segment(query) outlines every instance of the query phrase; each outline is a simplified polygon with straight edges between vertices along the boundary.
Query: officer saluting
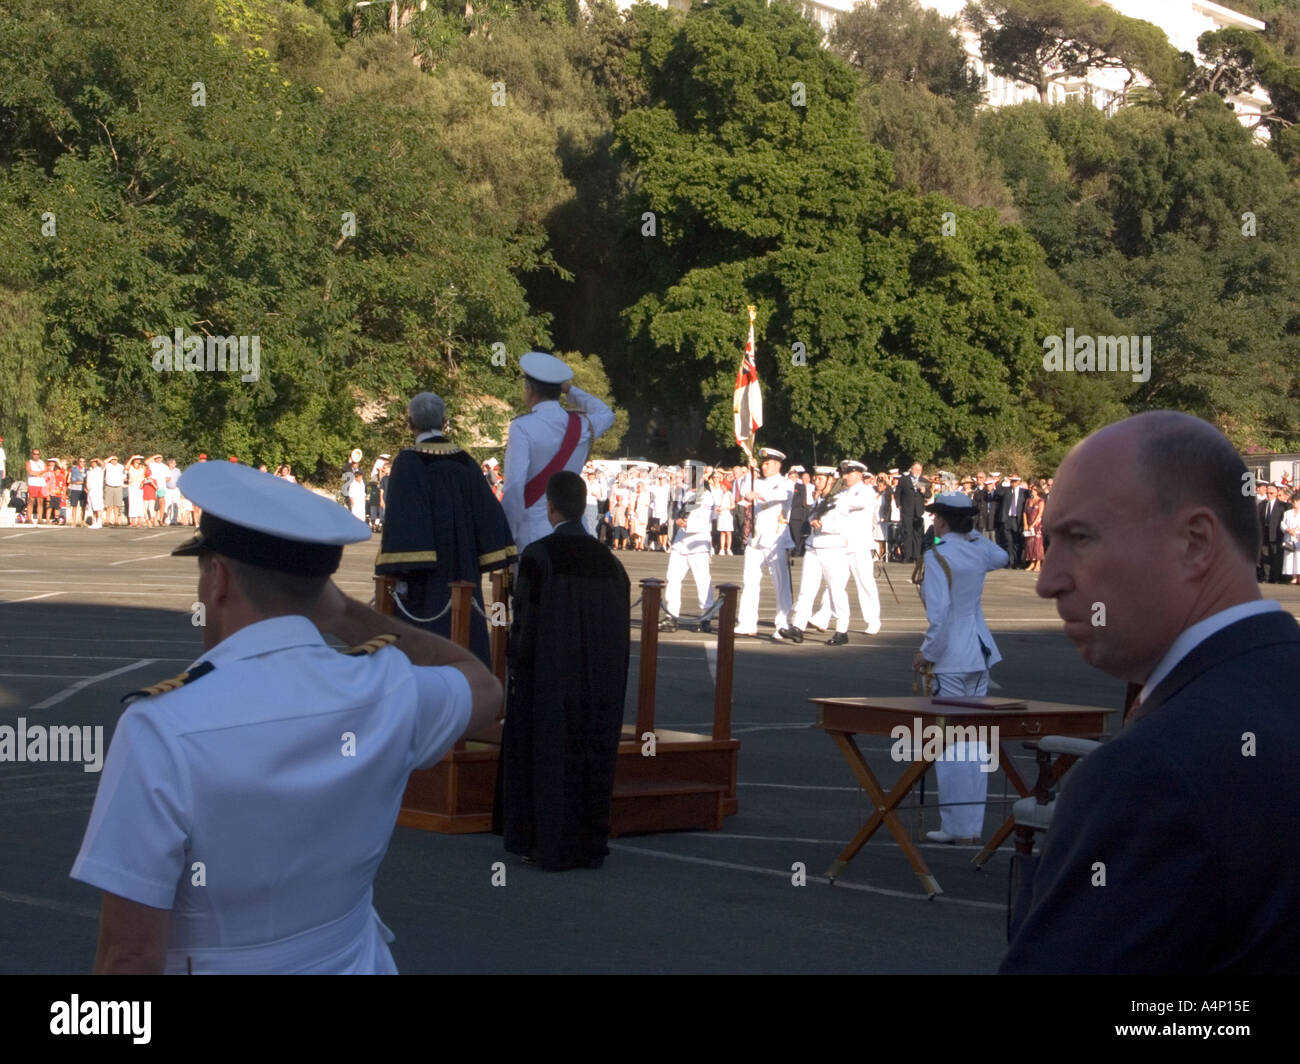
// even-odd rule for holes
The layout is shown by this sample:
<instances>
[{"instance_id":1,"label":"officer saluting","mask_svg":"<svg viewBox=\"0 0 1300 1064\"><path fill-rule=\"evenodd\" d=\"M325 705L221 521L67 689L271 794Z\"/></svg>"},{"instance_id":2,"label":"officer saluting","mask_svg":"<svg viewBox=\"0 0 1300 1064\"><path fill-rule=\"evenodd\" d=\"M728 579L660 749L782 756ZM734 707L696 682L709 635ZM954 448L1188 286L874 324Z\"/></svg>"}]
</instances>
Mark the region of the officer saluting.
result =
<instances>
[{"instance_id":1,"label":"officer saluting","mask_svg":"<svg viewBox=\"0 0 1300 1064\"><path fill-rule=\"evenodd\" d=\"M103 890L96 972L395 973L388 932L372 907L372 882L387 847L410 770L434 764L460 736L491 724L501 704L500 684L470 653L439 637L379 614L344 595L331 580L346 544L369 539L369 528L332 502L288 481L237 464L202 463L185 470L179 489L203 511L198 533L172 553L198 557L204 652L184 674L136 693L116 728L89 825L71 876ZM343 654L326 644L323 633L360 646Z\"/></svg>"},{"instance_id":2,"label":"officer saluting","mask_svg":"<svg viewBox=\"0 0 1300 1064\"><path fill-rule=\"evenodd\" d=\"M524 374L524 398L531 411L510 423L504 466L504 492L501 500L519 555L534 540L550 534L552 530L547 514L545 491L550 476L561 471L581 472L593 441L613 426L614 413L597 398L572 385L573 372L565 363L546 352L531 351L522 356L519 364ZM563 393L575 409L566 411L558 401Z\"/></svg>"},{"instance_id":3,"label":"officer saluting","mask_svg":"<svg viewBox=\"0 0 1300 1064\"><path fill-rule=\"evenodd\" d=\"M932 668L936 694L948 696L986 696L991 666L1002 659L983 616L981 601L986 573L1006 566L1008 553L972 529L976 513L973 501L961 492L940 493L926 509L934 514L934 533L941 541L922 556L920 584L929 626L913 662L916 671ZM927 838L938 843L977 842L982 831L988 776L979 762L989 756L981 746L959 743L950 748L935 765L941 808L941 830L927 832Z\"/></svg>"}]
</instances>

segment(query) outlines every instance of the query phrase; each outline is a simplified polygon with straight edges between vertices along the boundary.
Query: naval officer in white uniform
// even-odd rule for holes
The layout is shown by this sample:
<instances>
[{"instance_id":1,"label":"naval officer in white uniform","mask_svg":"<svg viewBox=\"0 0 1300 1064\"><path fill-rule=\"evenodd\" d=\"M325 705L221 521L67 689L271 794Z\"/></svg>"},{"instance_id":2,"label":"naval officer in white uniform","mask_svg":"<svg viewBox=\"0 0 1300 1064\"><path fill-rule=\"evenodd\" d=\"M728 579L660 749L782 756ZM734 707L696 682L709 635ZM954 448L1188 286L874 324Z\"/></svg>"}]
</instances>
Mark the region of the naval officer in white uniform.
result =
<instances>
[{"instance_id":1,"label":"naval officer in white uniform","mask_svg":"<svg viewBox=\"0 0 1300 1064\"><path fill-rule=\"evenodd\" d=\"M829 603L829 619L834 619L836 631L826 645L844 645L848 643L849 611L847 584L849 573L846 557L846 533L849 523L849 515L838 507L846 493L844 489L833 491L832 486L836 479L836 469L829 466L815 466L813 482L819 499L810 516L810 530L803 559L799 593L790 627L779 632L782 637L796 643L803 643L803 631L808 622L818 590L825 582Z\"/></svg>"},{"instance_id":2,"label":"naval officer in white uniform","mask_svg":"<svg viewBox=\"0 0 1300 1064\"><path fill-rule=\"evenodd\" d=\"M986 696L991 666L1002 659L983 616L981 600L987 572L1007 566L1007 552L972 529L976 512L972 499L959 491L940 494L925 509L934 515L933 531L941 541L925 554L922 590L929 627L913 662L916 669L932 668L936 693L951 696ZM983 744L954 743L935 764L941 811L941 830L926 832L929 840L942 843L977 842L982 833L988 774L980 766L990 757Z\"/></svg>"},{"instance_id":3,"label":"naval officer in white uniform","mask_svg":"<svg viewBox=\"0 0 1300 1064\"><path fill-rule=\"evenodd\" d=\"M545 489L550 476L559 471L581 472L586 462L592 443L614 424L614 414L603 402L572 384L573 371L550 353L531 351L522 356L519 364L524 374L525 400L531 411L510 422L503 472L504 490L501 500L519 556L532 541L551 534L552 528L547 516ZM564 410L559 401L561 394L567 395L571 410Z\"/></svg>"},{"instance_id":4,"label":"naval officer in white uniform","mask_svg":"<svg viewBox=\"0 0 1300 1064\"><path fill-rule=\"evenodd\" d=\"M753 504L754 514L752 533L746 545L744 560L744 581L735 632L739 635L757 635L761 573L765 567L773 579L777 599L774 640L782 640L781 630L787 626L792 603L792 596L788 554L794 545L789 529L789 516L794 488L790 481L780 475L780 468L787 455L774 449L762 448L759 453L761 478L741 496L741 502Z\"/></svg>"},{"instance_id":5,"label":"naval officer in white uniform","mask_svg":"<svg viewBox=\"0 0 1300 1064\"><path fill-rule=\"evenodd\" d=\"M675 533L670 550L664 606L671 617L660 624L660 631L675 632L680 614L682 584L688 568L694 578L700 615L704 616L713 605L714 599L710 569L711 530L714 514L724 501L703 480L697 490L684 489L680 514L673 522ZM710 624L701 622L699 630L708 633Z\"/></svg>"},{"instance_id":6,"label":"naval officer in white uniform","mask_svg":"<svg viewBox=\"0 0 1300 1064\"><path fill-rule=\"evenodd\" d=\"M179 488L203 510L199 533L172 553L197 556L205 651L183 675L138 692L118 722L73 876L103 891L96 973L396 974L388 932L372 906L372 882L388 845L410 771L434 764L463 733L491 725L501 704L501 685L469 651L349 600L331 581L345 544L369 539L368 527L335 504L285 480L237 464L203 462L185 470ZM344 654L325 643L323 632L356 646Z\"/></svg>"},{"instance_id":7,"label":"naval officer in white uniform","mask_svg":"<svg viewBox=\"0 0 1300 1064\"><path fill-rule=\"evenodd\" d=\"M881 631L881 604L874 572L879 523L877 495L870 481L865 479L869 471L864 464L855 460L843 460L838 468L846 486L835 507L848 518L844 530L846 546L846 560L849 576L857 588L859 605L864 618L866 634L873 635ZM826 631L832 614L829 592L823 593L820 607L810 620L811 627Z\"/></svg>"}]
</instances>

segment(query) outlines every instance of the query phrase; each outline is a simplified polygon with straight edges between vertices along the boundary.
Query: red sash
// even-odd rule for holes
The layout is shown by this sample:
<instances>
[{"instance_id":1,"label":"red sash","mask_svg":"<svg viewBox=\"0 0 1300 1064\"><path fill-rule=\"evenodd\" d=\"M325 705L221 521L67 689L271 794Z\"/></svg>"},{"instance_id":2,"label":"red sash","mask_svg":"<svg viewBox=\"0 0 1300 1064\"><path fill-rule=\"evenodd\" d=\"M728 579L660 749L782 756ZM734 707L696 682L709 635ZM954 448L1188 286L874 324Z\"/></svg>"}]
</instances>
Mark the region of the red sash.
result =
<instances>
[{"instance_id":1,"label":"red sash","mask_svg":"<svg viewBox=\"0 0 1300 1064\"><path fill-rule=\"evenodd\" d=\"M568 412L569 422L557 453L545 467L526 483L524 491L525 508L529 508L544 496L547 483L552 475L562 470L578 445L581 433L581 421L577 412Z\"/></svg>"}]
</instances>

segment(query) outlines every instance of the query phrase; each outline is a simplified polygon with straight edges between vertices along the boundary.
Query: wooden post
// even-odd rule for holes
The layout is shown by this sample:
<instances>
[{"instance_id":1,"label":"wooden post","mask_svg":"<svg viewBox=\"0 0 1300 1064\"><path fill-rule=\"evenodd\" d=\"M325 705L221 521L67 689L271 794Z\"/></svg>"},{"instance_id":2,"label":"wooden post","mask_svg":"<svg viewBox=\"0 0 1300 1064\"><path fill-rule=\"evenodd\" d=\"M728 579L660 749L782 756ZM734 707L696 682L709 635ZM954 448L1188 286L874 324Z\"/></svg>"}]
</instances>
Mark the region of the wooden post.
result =
<instances>
[{"instance_id":1,"label":"wooden post","mask_svg":"<svg viewBox=\"0 0 1300 1064\"><path fill-rule=\"evenodd\" d=\"M714 740L730 740L730 736L733 689L734 644L735 638L734 630L738 609L738 599L741 589L739 585L729 583L718 585L723 603L717 618L717 646L713 736Z\"/></svg>"},{"instance_id":2,"label":"wooden post","mask_svg":"<svg viewBox=\"0 0 1300 1064\"><path fill-rule=\"evenodd\" d=\"M468 581L452 581L449 585L451 592L450 640L460 647L468 648L469 642L470 625L473 607L473 594L474 584Z\"/></svg>"},{"instance_id":3,"label":"wooden post","mask_svg":"<svg viewBox=\"0 0 1300 1064\"><path fill-rule=\"evenodd\" d=\"M635 741L640 742L643 735L654 730L658 629L661 593L663 581L653 578L645 578L640 583L642 594L642 623L638 678L638 696Z\"/></svg>"},{"instance_id":4,"label":"wooden post","mask_svg":"<svg viewBox=\"0 0 1300 1064\"><path fill-rule=\"evenodd\" d=\"M450 640L459 646L467 648L469 644L470 623L473 606L472 596L474 584L468 581L452 581L449 586L451 591L450 612ZM455 745L454 749L459 750L467 749L463 736Z\"/></svg>"},{"instance_id":5,"label":"wooden post","mask_svg":"<svg viewBox=\"0 0 1300 1064\"><path fill-rule=\"evenodd\" d=\"M375 575L374 579L375 595L375 610L384 616L392 616L395 612L393 600L393 595L396 579L389 575Z\"/></svg>"},{"instance_id":6,"label":"wooden post","mask_svg":"<svg viewBox=\"0 0 1300 1064\"><path fill-rule=\"evenodd\" d=\"M491 670L496 677L504 686L507 678L507 655L509 628L509 623L498 624L490 620L489 625ZM495 614L501 616L501 609L495 605L501 602L505 608L504 619L509 617L510 587L510 568L494 570L490 578L490 586L492 601L489 607L489 619Z\"/></svg>"}]
</instances>

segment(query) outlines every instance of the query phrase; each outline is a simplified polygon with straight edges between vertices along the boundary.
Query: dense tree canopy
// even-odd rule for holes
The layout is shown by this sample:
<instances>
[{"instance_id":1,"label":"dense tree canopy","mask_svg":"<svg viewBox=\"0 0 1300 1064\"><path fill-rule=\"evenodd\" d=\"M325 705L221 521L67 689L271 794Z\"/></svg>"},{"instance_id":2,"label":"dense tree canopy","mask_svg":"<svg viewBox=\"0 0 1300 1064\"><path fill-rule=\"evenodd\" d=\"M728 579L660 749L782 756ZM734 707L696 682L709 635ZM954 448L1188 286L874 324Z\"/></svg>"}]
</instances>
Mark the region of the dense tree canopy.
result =
<instances>
[{"instance_id":1,"label":"dense tree canopy","mask_svg":"<svg viewBox=\"0 0 1300 1064\"><path fill-rule=\"evenodd\" d=\"M978 112L954 25L908 0L883 0L843 18L829 38L783 0L705 0L688 13L642 4L621 15L605 0L580 8L564 0L406 3L358 9L340 0L0 0L0 429L12 446L94 451L145 442L185 460L201 449L325 471L356 444L371 453L400 443L405 398L426 387L446 395L454 434L482 453L499 452L505 421L521 409L517 356L530 346L554 344L620 416L596 453L732 457L730 396L751 303L758 308L758 357L768 416L761 438L807 457L954 462L1017 453L1044 470L1080 435L1133 409L1172 404L1217 421L1241 446L1298 447L1300 239L1295 132L1300 14L1293 0L1257 1L1267 34L1207 34L1200 73L1147 26L1082 0L985 0L987 61L1042 88L1058 72L1113 64L1156 81L1155 107L1024 106ZM1046 371L1043 343L1065 333L1152 338L1150 378ZM159 369L158 354L179 332L202 349L257 338L257 372ZM1272 150L1255 143L1222 97L1256 79L1274 95Z\"/></svg>"}]
</instances>

